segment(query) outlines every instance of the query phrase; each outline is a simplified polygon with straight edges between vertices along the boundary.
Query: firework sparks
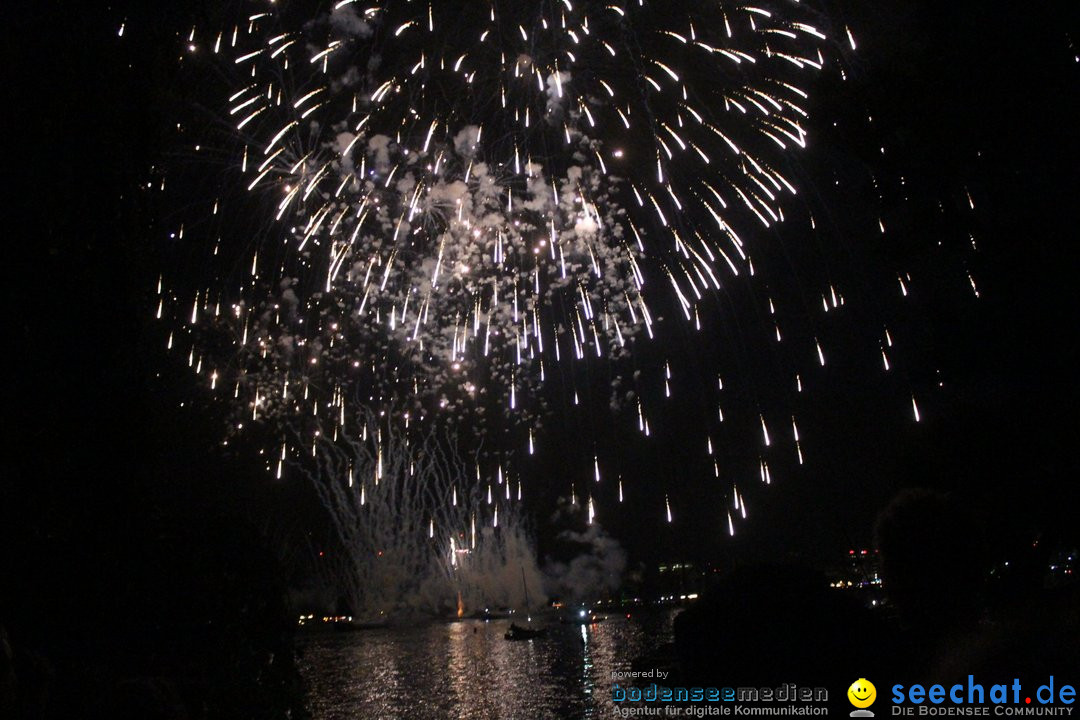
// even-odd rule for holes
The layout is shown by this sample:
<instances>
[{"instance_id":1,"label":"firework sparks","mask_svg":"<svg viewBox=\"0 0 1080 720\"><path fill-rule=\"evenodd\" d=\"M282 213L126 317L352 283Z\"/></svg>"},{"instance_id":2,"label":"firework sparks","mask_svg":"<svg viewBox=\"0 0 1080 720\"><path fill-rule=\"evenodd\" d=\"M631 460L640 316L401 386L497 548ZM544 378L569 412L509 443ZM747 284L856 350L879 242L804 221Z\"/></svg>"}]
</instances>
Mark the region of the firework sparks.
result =
<instances>
[{"instance_id":1,"label":"firework sparks","mask_svg":"<svg viewBox=\"0 0 1080 720\"><path fill-rule=\"evenodd\" d=\"M387 423L408 432L444 418L467 419L476 433L493 437L488 467L475 475L498 525L496 494L514 499L502 462L523 447L532 456L545 415L544 385L558 382L577 407L590 407L574 374L602 366L613 380L609 406L635 416L640 433L648 439L653 402L634 355L656 336L666 315L700 332L709 300L735 278L759 278L753 258L759 234L777 232L798 192L788 158L808 147L811 92L833 49L809 11L794 3L765 8L739 2L654 4L642 0L628 3L375 3L365 9L346 1L300 19L272 4L227 26L184 34L185 47L203 48L232 86L220 99L220 116L230 129L219 150L229 159L226 182L197 225L210 229L214 278L183 298L159 282L155 316L179 320L175 342L213 391L226 390L238 409L234 429L251 420L314 458L320 447L375 432L354 422L356 405L383 408ZM776 343L791 343L783 308L770 290L768 328ZM814 330L800 351L824 369L827 345ZM761 408L754 412L765 452L782 443ZM824 314L843 309L845 296L830 282L820 295ZM364 503L383 475L377 457L373 478L349 477ZM666 361L660 377L664 399L678 395L681 378ZM747 510L733 482L725 493L743 519ZM236 242L219 236L249 227L256 242ZM591 474L600 492L602 457L593 452ZM281 478L288 454L283 444L271 472ZM802 442L793 416L793 450L802 465ZM906 298L912 279L903 272L894 277ZM598 511L591 492L585 502L590 523ZM672 523L672 499L664 493L664 517ZM430 518L425 531L433 540L442 529ZM767 460L760 460L762 482L772 483ZM880 356L889 371L890 336ZM844 40L855 49L852 30L842 28ZM702 444L715 454L712 434Z\"/></svg>"}]
</instances>

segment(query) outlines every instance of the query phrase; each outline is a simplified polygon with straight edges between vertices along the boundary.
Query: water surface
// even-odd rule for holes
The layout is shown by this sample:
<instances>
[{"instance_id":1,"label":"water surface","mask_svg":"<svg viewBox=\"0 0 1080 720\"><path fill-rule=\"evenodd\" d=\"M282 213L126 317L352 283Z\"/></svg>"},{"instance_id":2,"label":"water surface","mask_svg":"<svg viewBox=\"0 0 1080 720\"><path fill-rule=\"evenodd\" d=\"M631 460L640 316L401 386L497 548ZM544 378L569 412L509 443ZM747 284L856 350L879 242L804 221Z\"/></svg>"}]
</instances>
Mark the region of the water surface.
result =
<instances>
[{"instance_id":1,"label":"water surface","mask_svg":"<svg viewBox=\"0 0 1080 720\"><path fill-rule=\"evenodd\" d=\"M547 636L529 641L506 641L503 636L509 621L468 621L412 627L379 629L311 637L302 641L300 666L309 688L309 704L315 720L412 718L438 720L532 720L612 717L611 687L613 671L630 671L632 662L671 641L672 622L678 610L670 609L611 616L604 622L588 626L550 624Z\"/></svg>"}]
</instances>

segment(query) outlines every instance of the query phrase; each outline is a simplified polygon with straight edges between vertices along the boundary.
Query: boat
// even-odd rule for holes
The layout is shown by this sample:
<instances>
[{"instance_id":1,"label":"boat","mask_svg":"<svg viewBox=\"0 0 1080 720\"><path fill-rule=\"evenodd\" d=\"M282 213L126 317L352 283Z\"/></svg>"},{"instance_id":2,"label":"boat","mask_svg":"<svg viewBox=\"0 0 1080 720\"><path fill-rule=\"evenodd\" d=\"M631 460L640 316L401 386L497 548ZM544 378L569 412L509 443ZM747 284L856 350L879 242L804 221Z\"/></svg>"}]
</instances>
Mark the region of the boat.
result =
<instances>
[{"instance_id":1,"label":"boat","mask_svg":"<svg viewBox=\"0 0 1080 720\"><path fill-rule=\"evenodd\" d=\"M512 622L509 628L504 635L505 640L528 640L544 636L546 633L546 629L540 628L532 628L520 626Z\"/></svg>"},{"instance_id":2,"label":"boat","mask_svg":"<svg viewBox=\"0 0 1080 720\"><path fill-rule=\"evenodd\" d=\"M540 637L546 634L546 629L540 628L524 627L512 622L510 626L504 635L505 640L529 640ZM526 613L528 613L529 599L527 585L523 567L521 568L525 600ZM528 622L531 622L531 618L528 618Z\"/></svg>"}]
</instances>

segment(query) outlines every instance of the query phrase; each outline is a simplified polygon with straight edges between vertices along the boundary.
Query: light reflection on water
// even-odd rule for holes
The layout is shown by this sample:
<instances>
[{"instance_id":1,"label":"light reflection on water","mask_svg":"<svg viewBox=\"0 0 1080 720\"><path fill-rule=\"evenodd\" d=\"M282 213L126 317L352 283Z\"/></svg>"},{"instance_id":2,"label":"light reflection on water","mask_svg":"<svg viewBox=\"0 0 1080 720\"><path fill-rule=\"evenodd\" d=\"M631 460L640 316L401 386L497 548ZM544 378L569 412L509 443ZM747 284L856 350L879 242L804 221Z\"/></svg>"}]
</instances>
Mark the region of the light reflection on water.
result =
<instances>
[{"instance_id":1,"label":"light reflection on water","mask_svg":"<svg viewBox=\"0 0 1080 720\"><path fill-rule=\"evenodd\" d=\"M432 720L545 719L612 717L612 671L630 671L632 661L670 641L674 609L637 614L629 620L619 614L592 626L550 625L547 636L528 641L507 642L503 637L509 621L467 621L311 637L303 640L300 666L309 688L309 705L316 720L419 718Z\"/></svg>"}]
</instances>

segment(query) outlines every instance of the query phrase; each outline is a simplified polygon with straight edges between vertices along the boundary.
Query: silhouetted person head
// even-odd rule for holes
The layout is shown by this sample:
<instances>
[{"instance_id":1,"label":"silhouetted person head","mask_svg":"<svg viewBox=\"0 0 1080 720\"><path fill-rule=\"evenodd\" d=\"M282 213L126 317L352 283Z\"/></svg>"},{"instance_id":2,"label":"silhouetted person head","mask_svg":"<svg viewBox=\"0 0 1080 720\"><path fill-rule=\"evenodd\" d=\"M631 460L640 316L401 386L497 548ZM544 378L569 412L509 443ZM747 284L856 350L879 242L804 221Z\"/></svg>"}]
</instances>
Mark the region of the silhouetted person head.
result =
<instances>
[{"instance_id":1,"label":"silhouetted person head","mask_svg":"<svg viewBox=\"0 0 1080 720\"><path fill-rule=\"evenodd\" d=\"M854 593L830 588L825 577L814 571L791 565L763 565L742 567L716 585L701 600L678 615L674 624L675 647L685 682L706 685L723 683L754 685L773 677L803 684L821 683L839 676L856 666L868 675L883 676L892 657L892 639L879 614L870 611Z\"/></svg>"},{"instance_id":2,"label":"silhouetted person head","mask_svg":"<svg viewBox=\"0 0 1080 720\"><path fill-rule=\"evenodd\" d=\"M984 576L984 563L975 525L967 508L949 496L930 490L913 489L900 492L878 517L875 530L876 542L881 555L881 567L884 591L910 629L934 635L960 630L978 620L978 595Z\"/></svg>"}]
</instances>

